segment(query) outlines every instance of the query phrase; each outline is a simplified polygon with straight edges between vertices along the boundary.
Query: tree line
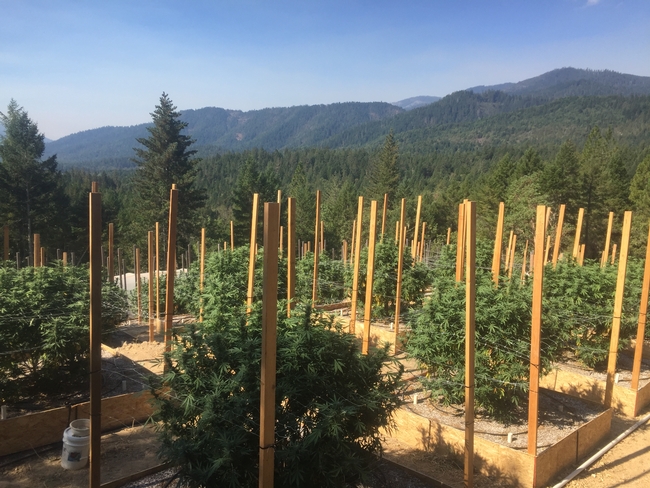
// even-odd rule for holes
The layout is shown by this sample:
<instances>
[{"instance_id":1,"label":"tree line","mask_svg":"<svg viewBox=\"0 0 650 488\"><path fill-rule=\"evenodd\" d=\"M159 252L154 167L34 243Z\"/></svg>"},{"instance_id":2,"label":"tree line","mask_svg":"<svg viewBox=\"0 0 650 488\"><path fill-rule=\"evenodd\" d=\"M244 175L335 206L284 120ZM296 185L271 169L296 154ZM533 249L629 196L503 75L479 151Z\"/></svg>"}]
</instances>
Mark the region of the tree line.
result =
<instances>
[{"instance_id":1,"label":"tree line","mask_svg":"<svg viewBox=\"0 0 650 488\"><path fill-rule=\"evenodd\" d=\"M627 208L635 211L635 233L632 252L639 252L645 238L650 211L650 154L646 148L626 145L613 131L597 127L585 128L589 136L579 145L568 138L557 146L524 144L516 145L500 144L466 149L438 147L430 151L400 150L401 141L389 130L380 148L311 148L277 151L254 150L218 153L198 159L193 138L184 133L187 125L165 92L152 113L153 124L147 128L148 136L136 138L132 160L136 169L97 173L80 170L60 171L55 155L44 159L44 137L22 107L13 99L0 117L6 133L0 140L0 208L1 224L10 226L11 250L31 257L33 233L38 233L51 258L56 248L75 252L83 259L87 244L87 197L91 181L98 181L103 195L103 222L115 222L117 245L129 249L133 244L144 247L147 233L157 221L165 231L171 183L179 187L179 246L194 245L203 226L213 247L230 239L230 220L235 228L235 245L245 245L249 236L253 193L260 194L259 202L276 201L280 189L283 204L289 196L297 198L297 235L302 241L314 239L315 190L323 190L322 213L328 247L337 253L344 238L350 242L358 195L381 201L388 194L388 228L390 232L399 217L400 198L406 198L409 222L414 220L417 195L423 195L422 220L427 222L428 236L444 235L449 226L455 231L458 203L467 198L478 201L482 232L493 233L499 201L506 201L506 225L522 236L532 236L535 206L542 203L556 208L561 204L567 204L566 223L568 231L575 222L579 207L585 209L583 236L587 257L598 258L610 210L620 217ZM287 224L284 211L280 223Z\"/></svg>"}]
</instances>

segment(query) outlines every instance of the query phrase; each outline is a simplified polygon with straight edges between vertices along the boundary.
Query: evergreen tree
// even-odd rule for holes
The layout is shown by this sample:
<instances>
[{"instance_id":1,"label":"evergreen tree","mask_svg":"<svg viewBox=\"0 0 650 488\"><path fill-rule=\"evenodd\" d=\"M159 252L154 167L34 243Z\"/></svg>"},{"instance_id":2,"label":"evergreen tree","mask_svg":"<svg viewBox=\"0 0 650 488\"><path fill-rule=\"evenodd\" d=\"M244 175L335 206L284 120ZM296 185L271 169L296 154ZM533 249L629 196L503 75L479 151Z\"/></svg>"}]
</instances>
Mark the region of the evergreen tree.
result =
<instances>
[{"instance_id":1,"label":"evergreen tree","mask_svg":"<svg viewBox=\"0 0 650 488\"><path fill-rule=\"evenodd\" d=\"M278 185L277 179L270 171L260 172L256 161L253 157L249 157L242 168L233 192L232 201L232 208L235 236L235 245L239 246L249 242L253 207L253 195L258 192L257 244L263 243L263 215L264 202L276 202Z\"/></svg>"},{"instance_id":2,"label":"evergreen tree","mask_svg":"<svg viewBox=\"0 0 650 488\"><path fill-rule=\"evenodd\" d=\"M579 182L580 166L580 159L576 148L573 142L569 140L562 144L554 160L545 166L540 176L540 190L548 196L549 204L553 207L554 211L558 211L560 205L565 203L566 207L565 213L567 222L575 222L579 207L578 202L580 198L580 186Z\"/></svg>"},{"instance_id":3,"label":"evergreen tree","mask_svg":"<svg viewBox=\"0 0 650 488\"><path fill-rule=\"evenodd\" d=\"M389 203L394 201L397 188L399 184L400 178L398 166L399 149L394 137L392 129L386 137L384 144L368 174L369 181L366 193L367 197L372 200L383 201L384 195L388 193L388 199Z\"/></svg>"},{"instance_id":4,"label":"evergreen tree","mask_svg":"<svg viewBox=\"0 0 650 488\"><path fill-rule=\"evenodd\" d=\"M647 244L648 226L650 223L650 154L644 158L644 159L638 166L630 184L630 191L629 198L634 212L634 225L632 227L632 241L631 245L634 253L641 257L645 257L645 248Z\"/></svg>"},{"instance_id":5,"label":"evergreen tree","mask_svg":"<svg viewBox=\"0 0 650 488\"><path fill-rule=\"evenodd\" d=\"M133 241L143 243L146 238L146 231L154 226L155 222L160 222L163 230L167 228L171 184L176 184L179 198L177 227L179 244L183 246L197 238L201 224L198 219L205 200L204 192L198 189L195 184L198 159L191 157L197 152L188 148L195 142L190 136L182 134L188 123L179 120L181 116L167 94L163 92L159 103L152 114L153 126L147 128L150 137L136 139L145 148L134 148L136 157L131 160L138 166L134 178L135 201L131 218L132 224L131 229Z\"/></svg>"},{"instance_id":6,"label":"evergreen tree","mask_svg":"<svg viewBox=\"0 0 650 488\"><path fill-rule=\"evenodd\" d=\"M289 196L296 198L296 238L304 241L312 241L313 244L315 225L315 190L311 188L307 181L302 161L300 161L297 166L292 177L289 188Z\"/></svg>"},{"instance_id":7,"label":"evergreen tree","mask_svg":"<svg viewBox=\"0 0 650 488\"><path fill-rule=\"evenodd\" d=\"M63 226L61 209L65 207L65 198L60 190L60 173L57 168L56 155L42 159L45 150L44 135L38 131L37 124L30 119L27 112L12 99L9 104L6 113L0 112L0 121L6 130L4 136L0 136L0 194L4 195L0 201L0 214L4 223L8 224L13 230L14 238L21 236L17 240L18 248L23 256L27 254L33 259L33 249L32 240L34 232L42 234L41 242L43 246L53 245L61 236Z\"/></svg>"}]
</instances>

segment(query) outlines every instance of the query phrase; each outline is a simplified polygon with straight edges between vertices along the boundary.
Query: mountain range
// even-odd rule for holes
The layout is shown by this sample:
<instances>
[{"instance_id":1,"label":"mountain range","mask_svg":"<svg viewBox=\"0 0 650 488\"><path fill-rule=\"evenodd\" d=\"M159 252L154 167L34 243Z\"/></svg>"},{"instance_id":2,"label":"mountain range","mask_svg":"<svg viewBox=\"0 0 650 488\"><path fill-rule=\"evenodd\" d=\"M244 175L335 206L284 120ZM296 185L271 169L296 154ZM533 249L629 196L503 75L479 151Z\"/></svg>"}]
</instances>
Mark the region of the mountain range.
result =
<instances>
[{"instance_id":1,"label":"mountain range","mask_svg":"<svg viewBox=\"0 0 650 488\"><path fill-rule=\"evenodd\" d=\"M489 86L476 86L441 98L425 96L413 97L392 104L381 102L354 102L266 109L245 112L212 107L182 111L181 119L187 123L187 134L197 140L193 147L201 156L257 148L276 150L312 147L327 147L331 148L377 146L392 129L403 152L418 152L490 144L512 144L543 139L554 143L572 137L579 139L594 125L613 128L633 143L650 138L650 78L614 72L561 68L520 82ZM61 167L115 168L132 166L133 148L139 145L135 139L148 136L147 128L150 123L127 127L105 127L80 132L47 143L46 155L57 154Z\"/></svg>"}]
</instances>

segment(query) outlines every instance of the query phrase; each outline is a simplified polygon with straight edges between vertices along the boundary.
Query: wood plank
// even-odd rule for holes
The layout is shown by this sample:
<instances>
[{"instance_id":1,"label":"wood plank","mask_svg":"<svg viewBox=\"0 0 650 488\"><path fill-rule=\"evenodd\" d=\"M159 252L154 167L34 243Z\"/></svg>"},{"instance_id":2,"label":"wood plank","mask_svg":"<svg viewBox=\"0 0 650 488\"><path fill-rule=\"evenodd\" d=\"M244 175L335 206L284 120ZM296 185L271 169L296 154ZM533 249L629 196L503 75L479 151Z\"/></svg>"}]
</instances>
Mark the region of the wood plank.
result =
<instances>
[{"instance_id":1,"label":"wood plank","mask_svg":"<svg viewBox=\"0 0 650 488\"><path fill-rule=\"evenodd\" d=\"M369 229L369 242L367 262L366 289L364 317L364 332L362 346L362 354L367 355L369 351L370 331L371 316L372 312L373 296L374 266L377 216L377 201L371 200L371 207Z\"/></svg>"},{"instance_id":2,"label":"wood plank","mask_svg":"<svg viewBox=\"0 0 650 488\"><path fill-rule=\"evenodd\" d=\"M536 215L535 240L535 249L533 277L532 318L531 347L529 383L528 436L528 454L535 456L537 452L537 440L539 393L540 355L542 308L543 287L544 253L543 255L546 210L545 206L538 205Z\"/></svg>"},{"instance_id":3,"label":"wood plank","mask_svg":"<svg viewBox=\"0 0 650 488\"><path fill-rule=\"evenodd\" d=\"M559 255L562 235L562 231L564 219L566 204L561 204L560 208L556 230L556 233L554 245L553 256L552 260L554 269L556 267Z\"/></svg>"},{"instance_id":4,"label":"wood plank","mask_svg":"<svg viewBox=\"0 0 650 488\"><path fill-rule=\"evenodd\" d=\"M581 234L584 215L584 208L580 208L579 210L577 223L576 225L576 229L573 248L572 255L573 258L576 259L578 258L579 249Z\"/></svg>"},{"instance_id":5,"label":"wood plank","mask_svg":"<svg viewBox=\"0 0 650 488\"><path fill-rule=\"evenodd\" d=\"M254 296L254 279L255 271L256 251L257 229L259 198L259 193L254 193L253 200L249 249L249 265L248 274L247 297L247 314L251 313Z\"/></svg>"},{"instance_id":6,"label":"wood plank","mask_svg":"<svg viewBox=\"0 0 650 488\"><path fill-rule=\"evenodd\" d=\"M357 309L358 289L358 278L360 262L361 242L363 211L363 196L359 196L358 201L358 205L356 233L354 247L354 261L353 282L351 300L351 312L349 326L349 332L355 334Z\"/></svg>"},{"instance_id":7,"label":"wood plank","mask_svg":"<svg viewBox=\"0 0 650 488\"><path fill-rule=\"evenodd\" d=\"M624 215L623 228L621 243L621 249L617 277L617 281L614 302L614 309L610 340L607 373L607 382L605 392L604 404L608 407L612 407L612 396L616 369L620 329L627 264L631 223L632 217L632 212L626 211Z\"/></svg>"},{"instance_id":8,"label":"wood plank","mask_svg":"<svg viewBox=\"0 0 650 488\"><path fill-rule=\"evenodd\" d=\"M314 267L313 272L312 295L312 304L316 304L318 296L318 274L319 256L322 249L322 241L320 232L321 228L320 214L321 198L321 190L316 190L316 210L315 223L314 246Z\"/></svg>"},{"instance_id":9,"label":"wood plank","mask_svg":"<svg viewBox=\"0 0 650 488\"><path fill-rule=\"evenodd\" d=\"M464 487L473 487L474 458L474 406L475 380L474 376L475 368L475 317L476 283L476 203L468 201L465 205L466 225L466 276L465 283L466 287L465 348L465 431L464 454Z\"/></svg>"},{"instance_id":10,"label":"wood plank","mask_svg":"<svg viewBox=\"0 0 650 488\"><path fill-rule=\"evenodd\" d=\"M498 288L501 263L501 259L503 240L504 210L505 212L504 202L500 202L499 207L496 233L495 237L492 267L492 279L496 287Z\"/></svg>"},{"instance_id":11,"label":"wood plank","mask_svg":"<svg viewBox=\"0 0 650 488\"><path fill-rule=\"evenodd\" d=\"M607 263L607 258L609 255L611 236L613 224L614 212L609 212L608 223L605 245L601 258L601 267L604 267Z\"/></svg>"},{"instance_id":12,"label":"wood plank","mask_svg":"<svg viewBox=\"0 0 650 488\"><path fill-rule=\"evenodd\" d=\"M638 389L641 366L643 355L643 345L644 341L650 285L650 226L649 228L646 250L642 288L637 327L637 332L634 357L633 362L633 367L631 387L634 391Z\"/></svg>"},{"instance_id":13,"label":"wood plank","mask_svg":"<svg viewBox=\"0 0 650 488\"><path fill-rule=\"evenodd\" d=\"M167 240L166 288L165 303L165 313L164 324L165 334L164 338L165 342L165 352L171 351L172 330L173 326L174 298L174 286L176 266L176 248L177 226L178 198L178 190L173 183L170 192L170 201Z\"/></svg>"}]
</instances>

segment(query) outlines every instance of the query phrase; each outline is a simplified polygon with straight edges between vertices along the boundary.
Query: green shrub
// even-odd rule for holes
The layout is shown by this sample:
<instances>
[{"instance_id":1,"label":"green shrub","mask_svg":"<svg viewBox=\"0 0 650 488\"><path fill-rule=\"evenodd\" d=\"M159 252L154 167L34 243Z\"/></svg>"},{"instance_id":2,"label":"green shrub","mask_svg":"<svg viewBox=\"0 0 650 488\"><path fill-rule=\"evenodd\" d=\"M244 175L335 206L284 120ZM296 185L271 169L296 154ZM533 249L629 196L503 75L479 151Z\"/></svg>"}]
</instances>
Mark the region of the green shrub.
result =
<instances>
[{"instance_id":1,"label":"green shrub","mask_svg":"<svg viewBox=\"0 0 650 488\"><path fill-rule=\"evenodd\" d=\"M278 317L277 348L275 479L276 486L334 487L353 486L368 475L374 456L381 449L379 429L389 424L392 413L398 405L397 389L401 368L395 374L382 372L388 354L386 349L362 356L352 335L342 333L333 322L299 308L290 320L281 309ZM180 467L182 480L192 487L217 486L244 487L257 486L258 469L261 348L261 315L258 304L248 318L240 305L228 310L221 302L220 314L214 314L206 303L206 319L201 328L188 327L166 359L169 370L162 381L170 390L155 394L157 410L155 418L161 424L162 456Z\"/></svg>"},{"instance_id":2,"label":"green shrub","mask_svg":"<svg viewBox=\"0 0 650 488\"><path fill-rule=\"evenodd\" d=\"M342 301L349 295L349 291L345 285L345 277L346 269L341 260L334 260L330 258L323 252L319 257L318 272L319 270L317 289L319 303L337 303ZM311 302L313 285L314 259L314 254L311 252L307 252L303 259L298 260L296 264L296 299L300 302Z\"/></svg>"},{"instance_id":3,"label":"green shrub","mask_svg":"<svg viewBox=\"0 0 650 488\"><path fill-rule=\"evenodd\" d=\"M89 346L89 277L88 268L84 266L64 267L57 263L53 266L39 268L27 267L19 270L9 267L0 268L0 401L13 402L22 397L75 387L86 381ZM126 319L128 309L124 292L104 281L102 292L102 330L106 331Z\"/></svg>"}]
</instances>

